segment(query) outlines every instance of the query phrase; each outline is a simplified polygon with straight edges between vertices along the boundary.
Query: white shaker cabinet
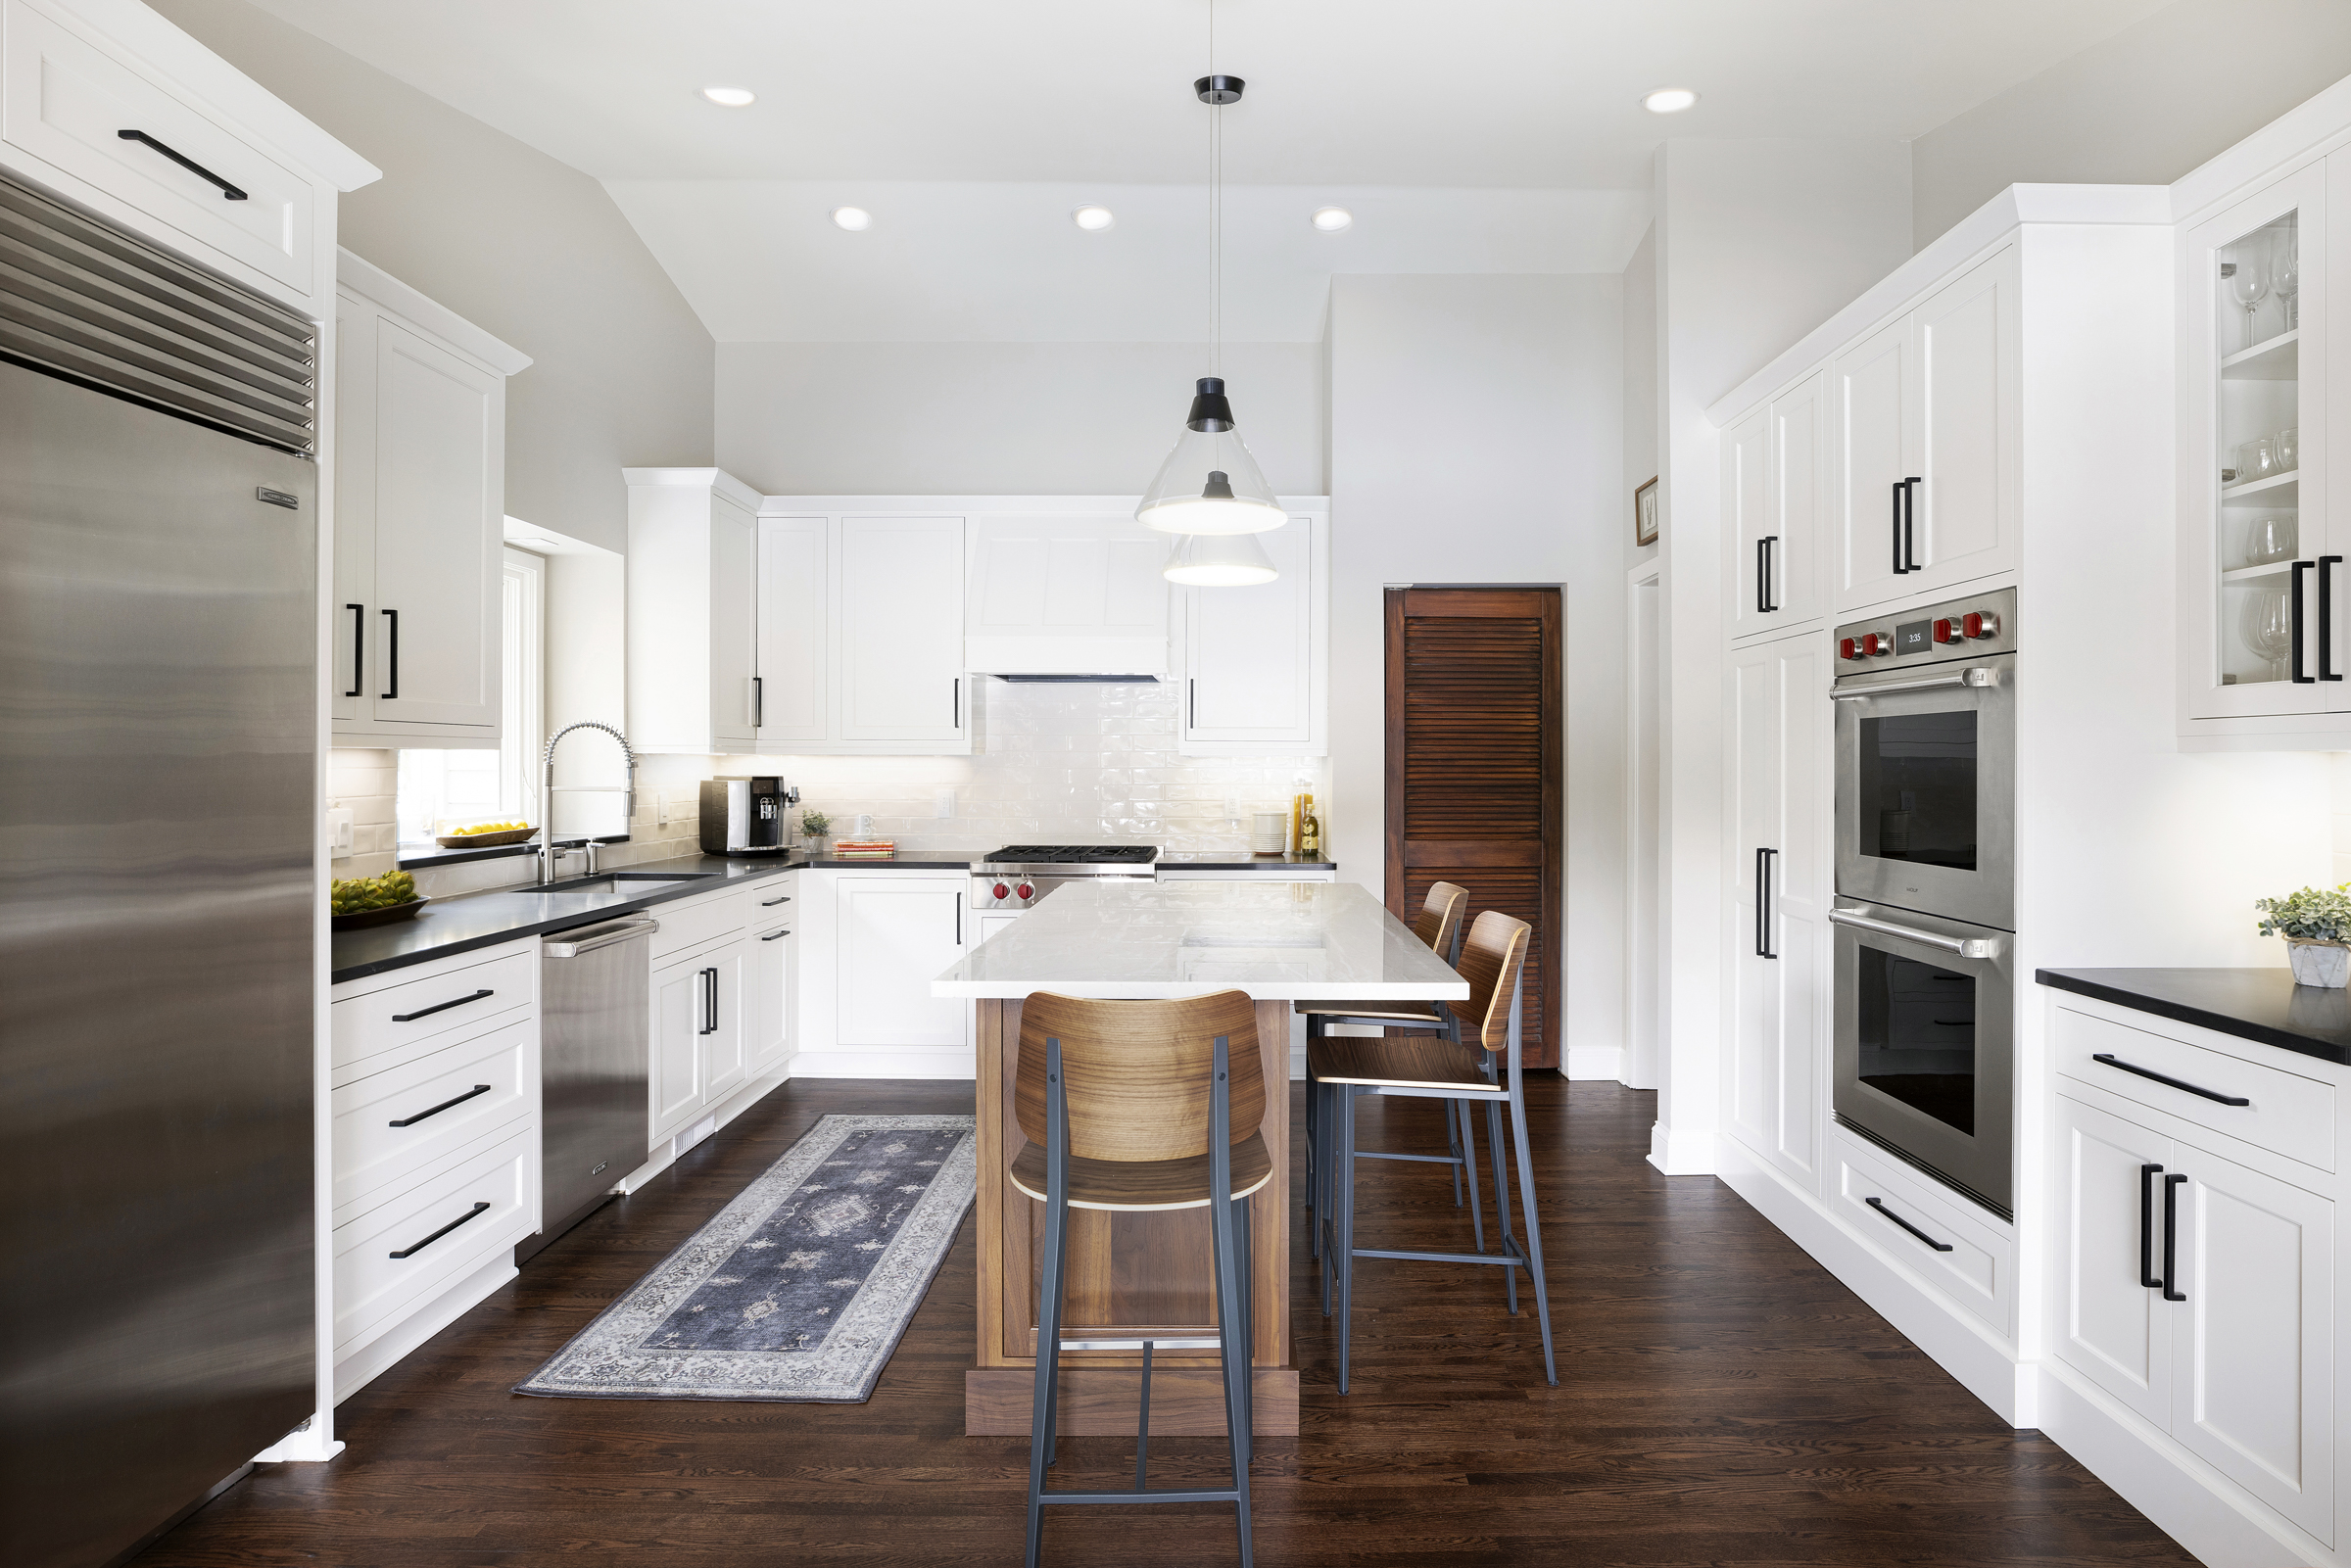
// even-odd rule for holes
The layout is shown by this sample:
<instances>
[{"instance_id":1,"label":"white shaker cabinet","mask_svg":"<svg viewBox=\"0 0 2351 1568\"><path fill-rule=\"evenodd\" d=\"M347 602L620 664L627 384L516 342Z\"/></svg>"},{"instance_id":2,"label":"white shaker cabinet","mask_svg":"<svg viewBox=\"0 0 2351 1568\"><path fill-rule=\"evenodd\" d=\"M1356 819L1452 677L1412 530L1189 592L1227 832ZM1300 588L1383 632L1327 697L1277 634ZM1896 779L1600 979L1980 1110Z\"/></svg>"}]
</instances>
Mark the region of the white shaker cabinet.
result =
<instances>
[{"instance_id":1,"label":"white shaker cabinet","mask_svg":"<svg viewBox=\"0 0 2351 1568\"><path fill-rule=\"evenodd\" d=\"M964 667L965 552L963 517L848 516L840 520L837 613L840 682L840 738L845 741L936 741L968 743L971 690Z\"/></svg>"},{"instance_id":2,"label":"white shaker cabinet","mask_svg":"<svg viewBox=\"0 0 2351 1568\"><path fill-rule=\"evenodd\" d=\"M740 938L733 938L667 960L654 969L651 985L652 1030L648 1146L683 1129L707 1108L715 1107L744 1081L746 1038L745 958Z\"/></svg>"},{"instance_id":3,"label":"white shaker cabinet","mask_svg":"<svg viewBox=\"0 0 2351 1568\"><path fill-rule=\"evenodd\" d=\"M1178 751L1191 755L1319 755L1327 751L1327 518L1320 514L1293 512L1284 527L1256 536L1280 574L1272 583L1243 588L1185 588L1178 590L1183 627Z\"/></svg>"},{"instance_id":4,"label":"white shaker cabinet","mask_svg":"<svg viewBox=\"0 0 2351 1568\"><path fill-rule=\"evenodd\" d=\"M630 494L627 585L629 735L637 751L705 755L748 752L753 748L763 697L758 661L756 541L758 494L719 469L630 469L623 470Z\"/></svg>"},{"instance_id":5,"label":"white shaker cabinet","mask_svg":"<svg viewBox=\"0 0 2351 1568\"><path fill-rule=\"evenodd\" d=\"M394 746L495 746L501 738L504 379L532 361L370 264L345 251L337 306L333 728L337 741Z\"/></svg>"},{"instance_id":6,"label":"white shaker cabinet","mask_svg":"<svg viewBox=\"0 0 2351 1568\"><path fill-rule=\"evenodd\" d=\"M757 524L757 643L758 745L762 751L787 750L796 742L824 743L833 734L834 664L829 620L832 552L829 522L825 517L761 515Z\"/></svg>"},{"instance_id":7,"label":"white shaker cabinet","mask_svg":"<svg viewBox=\"0 0 2351 1568\"><path fill-rule=\"evenodd\" d=\"M1731 921L1733 1048L1729 1089L1731 1129L1740 1140L1808 1190L1818 1188L1818 1132L1827 1096L1829 927L1828 910L1829 717L1822 695L1829 682L1825 638L1817 632L1737 649L1730 670L1733 890Z\"/></svg>"},{"instance_id":8,"label":"white shaker cabinet","mask_svg":"<svg viewBox=\"0 0 2351 1568\"><path fill-rule=\"evenodd\" d=\"M887 872L869 876L843 875L834 879L838 1045L850 1049L969 1048L972 1009L969 1002L931 996L930 980L962 958L969 937L977 937L967 906L970 881L964 876L931 877L908 872Z\"/></svg>"},{"instance_id":9,"label":"white shaker cabinet","mask_svg":"<svg viewBox=\"0 0 2351 1568\"><path fill-rule=\"evenodd\" d=\"M1767 404L1725 433L1723 464L1725 514L1731 531L1730 547L1742 579L1732 604L1731 634L1734 640L1784 633L1819 619L1824 611L1820 578L1831 491L1829 480L1831 417L1829 374L1822 370Z\"/></svg>"}]
</instances>

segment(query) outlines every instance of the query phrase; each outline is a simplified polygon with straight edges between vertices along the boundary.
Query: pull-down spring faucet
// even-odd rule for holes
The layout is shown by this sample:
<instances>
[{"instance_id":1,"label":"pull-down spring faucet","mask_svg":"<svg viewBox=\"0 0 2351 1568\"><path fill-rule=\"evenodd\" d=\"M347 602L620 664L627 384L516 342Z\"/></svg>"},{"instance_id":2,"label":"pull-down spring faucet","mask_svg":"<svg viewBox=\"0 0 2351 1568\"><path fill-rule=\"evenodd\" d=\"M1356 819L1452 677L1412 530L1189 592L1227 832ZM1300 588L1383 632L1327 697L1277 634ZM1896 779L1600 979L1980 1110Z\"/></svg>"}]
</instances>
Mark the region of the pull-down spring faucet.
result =
<instances>
[{"instance_id":1,"label":"pull-down spring faucet","mask_svg":"<svg viewBox=\"0 0 2351 1568\"><path fill-rule=\"evenodd\" d=\"M563 850L585 846L588 855L590 876L594 874L594 844L585 837L557 842L552 837L552 794L554 790L553 761L557 742L575 730L596 729L611 735L622 749L627 772L623 794L623 831L634 817L634 753L622 732L614 726L595 721L583 721L566 726L550 736L545 751L541 841L542 886L556 881L556 866Z\"/></svg>"}]
</instances>

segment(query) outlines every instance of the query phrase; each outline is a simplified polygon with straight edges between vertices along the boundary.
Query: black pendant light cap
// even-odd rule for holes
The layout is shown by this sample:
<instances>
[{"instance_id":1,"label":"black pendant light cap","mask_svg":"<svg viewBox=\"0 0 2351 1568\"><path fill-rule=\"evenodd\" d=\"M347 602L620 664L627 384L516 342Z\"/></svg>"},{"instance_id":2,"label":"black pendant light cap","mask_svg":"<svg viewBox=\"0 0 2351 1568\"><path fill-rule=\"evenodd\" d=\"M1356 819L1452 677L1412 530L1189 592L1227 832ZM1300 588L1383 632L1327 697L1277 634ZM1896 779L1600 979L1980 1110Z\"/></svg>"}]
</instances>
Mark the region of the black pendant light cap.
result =
<instances>
[{"instance_id":1,"label":"black pendant light cap","mask_svg":"<svg viewBox=\"0 0 2351 1568\"><path fill-rule=\"evenodd\" d=\"M1245 87L1245 80L1234 75L1213 74L1195 79L1194 85L1196 94L1202 102L1215 106L1226 105L1240 101Z\"/></svg>"},{"instance_id":2,"label":"black pendant light cap","mask_svg":"<svg viewBox=\"0 0 2351 1568\"><path fill-rule=\"evenodd\" d=\"M1201 432L1219 432L1235 428L1233 414L1223 391L1224 383L1220 377L1200 378L1196 385L1196 395L1191 404L1186 423L1188 429Z\"/></svg>"}]
</instances>

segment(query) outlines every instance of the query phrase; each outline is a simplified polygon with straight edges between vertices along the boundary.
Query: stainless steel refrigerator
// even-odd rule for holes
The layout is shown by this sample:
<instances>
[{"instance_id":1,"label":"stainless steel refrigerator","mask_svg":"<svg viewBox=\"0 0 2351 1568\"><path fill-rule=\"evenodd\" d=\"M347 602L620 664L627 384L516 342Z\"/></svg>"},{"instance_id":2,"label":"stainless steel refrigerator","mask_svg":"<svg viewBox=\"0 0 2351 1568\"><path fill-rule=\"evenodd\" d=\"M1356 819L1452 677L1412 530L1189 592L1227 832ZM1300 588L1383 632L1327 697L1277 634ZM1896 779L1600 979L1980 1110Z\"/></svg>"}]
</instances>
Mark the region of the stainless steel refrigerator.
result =
<instances>
[{"instance_id":1,"label":"stainless steel refrigerator","mask_svg":"<svg viewBox=\"0 0 2351 1568\"><path fill-rule=\"evenodd\" d=\"M0 178L0 1559L18 1568L106 1564L132 1552L306 1418L313 1404L314 1300L312 1060L318 633L313 327L306 320L12 182Z\"/></svg>"}]
</instances>

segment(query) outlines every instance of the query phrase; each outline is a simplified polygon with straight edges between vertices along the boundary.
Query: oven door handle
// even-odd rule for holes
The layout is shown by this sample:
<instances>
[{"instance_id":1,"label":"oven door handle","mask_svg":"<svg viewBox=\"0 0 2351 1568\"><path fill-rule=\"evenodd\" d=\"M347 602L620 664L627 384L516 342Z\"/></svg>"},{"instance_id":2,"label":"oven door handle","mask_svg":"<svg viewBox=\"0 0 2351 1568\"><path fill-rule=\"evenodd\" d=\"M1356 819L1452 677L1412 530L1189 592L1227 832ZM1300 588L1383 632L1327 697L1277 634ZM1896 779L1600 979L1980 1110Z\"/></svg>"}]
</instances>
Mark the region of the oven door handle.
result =
<instances>
[{"instance_id":1,"label":"oven door handle","mask_svg":"<svg viewBox=\"0 0 2351 1568\"><path fill-rule=\"evenodd\" d=\"M1853 910L1832 907L1828 913L1830 923L1861 930L1911 941L1970 959L1991 959L1998 956L1999 944L1997 938L1962 938L1925 930L1876 919Z\"/></svg>"},{"instance_id":2,"label":"oven door handle","mask_svg":"<svg viewBox=\"0 0 2351 1568\"><path fill-rule=\"evenodd\" d=\"M1847 689L1831 689L1832 700L1857 700L1873 696L1956 688L1991 688L1998 685L1998 671L1984 667L1974 667L1946 676L1910 681L1881 684Z\"/></svg>"}]
</instances>

